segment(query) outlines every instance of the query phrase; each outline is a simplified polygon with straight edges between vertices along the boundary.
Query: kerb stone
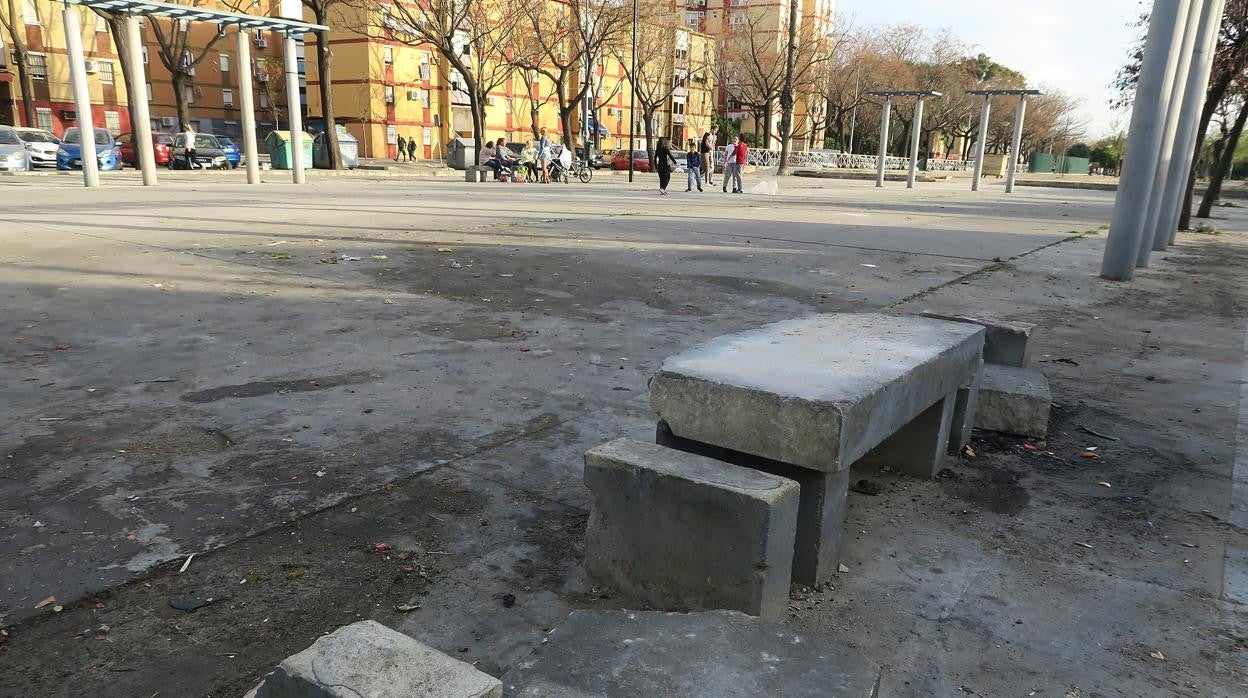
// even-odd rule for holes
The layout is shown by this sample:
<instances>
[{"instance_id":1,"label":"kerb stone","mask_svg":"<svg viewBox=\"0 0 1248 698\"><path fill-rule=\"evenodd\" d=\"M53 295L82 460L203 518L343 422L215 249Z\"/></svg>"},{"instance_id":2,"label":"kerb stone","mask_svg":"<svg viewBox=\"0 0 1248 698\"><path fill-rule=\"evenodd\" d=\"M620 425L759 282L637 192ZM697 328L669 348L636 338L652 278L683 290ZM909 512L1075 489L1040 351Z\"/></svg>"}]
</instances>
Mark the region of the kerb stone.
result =
<instances>
[{"instance_id":1,"label":"kerb stone","mask_svg":"<svg viewBox=\"0 0 1248 698\"><path fill-rule=\"evenodd\" d=\"M985 328L984 359L986 363L1023 368L1031 365L1031 355L1030 336L1035 327L1034 324L954 314L945 314L929 310L921 312L920 316L979 325Z\"/></svg>"},{"instance_id":2,"label":"kerb stone","mask_svg":"<svg viewBox=\"0 0 1248 698\"><path fill-rule=\"evenodd\" d=\"M980 388L978 408L976 412L975 427L981 429L1028 437L1041 438L1046 435L1052 402L1052 398L1048 380L1039 370L985 364L983 377Z\"/></svg>"},{"instance_id":3,"label":"kerb stone","mask_svg":"<svg viewBox=\"0 0 1248 698\"><path fill-rule=\"evenodd\" d=\"M771 618L783 618L787 610L799 503L799 484L785 478L648 443L619 439L590 450L585 457L585 482L591 492L592 506L586 534L586 569L592 578L657 606L702 609L730 609Z\"/></svg>"},{"instance_id":4,"label":"kerb stone","mask_svg":"<svg viewBox=\"0 0 1248 698\"><path fill-rule=\"evenodd\" d=\"M441 698L502 698L502 683L495 678L402 634L373 621L361 621L341 628L320 638L307 649L284 660L247 698L409 698L413 696L437 696Z\"/></svg>"},{"instance_id":5,"label":"kerb stone","mask_svg":"<svg viewBox=\"0 0 1248 698\"><path fill-rule=\"evenodd\" d=\"M717 698L751 698L762 696L837 698L874 698L878 691L881 668L857 651L839 643L795 632L784 626L728 610L688 614L622 611L576 611L557 626L531 659L519 665L502 678L509 697L578 698L617 696L713 696Z\"/></svg>"}]
</instances>

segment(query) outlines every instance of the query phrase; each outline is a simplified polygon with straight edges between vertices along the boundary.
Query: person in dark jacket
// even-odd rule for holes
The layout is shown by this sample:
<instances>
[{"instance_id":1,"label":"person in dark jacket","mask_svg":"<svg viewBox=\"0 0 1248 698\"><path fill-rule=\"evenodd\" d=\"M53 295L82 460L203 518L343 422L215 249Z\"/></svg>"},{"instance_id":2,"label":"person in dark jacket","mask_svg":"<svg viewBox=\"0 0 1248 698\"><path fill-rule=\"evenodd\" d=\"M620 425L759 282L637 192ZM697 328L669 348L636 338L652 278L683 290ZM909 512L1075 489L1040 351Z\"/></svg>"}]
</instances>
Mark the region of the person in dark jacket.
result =
<instances>
[{"instance_id":1,"label":"person in dark jacket","mask_svg":"<svg viewBox=\"0 0 1248 698\"><path fill-rule=\"evenodd\" d=\"M701 172L701 167L705 159L704 154L700 153L698 149L698 143L693 139L689 139L686 156L687 178L687 185L686 192L690 192L696 184L698 192L703 192Z\"/></svg>"},{"instance_id":2,"label":"person in dark jacket","mask_svg":"<svg viewBox=\"0 0 1248 698\"><path fill-rule=\"evenodd\" d=\"M415 162L416 145L417 146L415 138L413 137L408 139L407 148L408 162Z\"/></svg>"},{"instance_id":3,"label":"person in dark jacket","mask_svg":"<svg viewBox=\"0 0 1248 698\"><path fill-rule=\"evenodd\" d=\"M660 138L655 150L655 168L659 177L660 188L659 189L660 195L667 195L667 187L670 181L672 172L672 165L678 164L671 151L666 138Z\"/></svg>"},{"instance_id":4,"label":"person in dark jacket","mask_svg":"<svg viewBox=\"0 0 1248 698\"><path fill-rule=\"evenodd\" d=\"M397 137L397 154L394 160L401 162L406 156L406 140L400 133Z\"/></svg>"}]
</instances>

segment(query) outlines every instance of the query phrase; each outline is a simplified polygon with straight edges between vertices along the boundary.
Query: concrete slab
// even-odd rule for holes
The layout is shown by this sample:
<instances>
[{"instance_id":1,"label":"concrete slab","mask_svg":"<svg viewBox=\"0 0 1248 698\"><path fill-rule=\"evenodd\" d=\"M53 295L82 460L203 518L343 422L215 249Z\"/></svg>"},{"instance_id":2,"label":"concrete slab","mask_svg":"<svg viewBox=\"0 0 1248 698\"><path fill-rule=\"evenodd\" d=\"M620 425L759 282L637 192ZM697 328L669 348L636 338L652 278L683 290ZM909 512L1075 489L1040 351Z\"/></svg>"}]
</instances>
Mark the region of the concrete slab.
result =
<instances>
[{"instance_id":1,"label":"concrete slab","mask_svg":"<svg viewBox=\"0 0 1248 698\"><path fill-rule=\"evenodd\" d=\"M826 314L777 323L739 334L717 338L665 360L650 384L651 405L677 436L827 473L844 469L968 381L980 364L984 330L974 325L921 318L866 314ZM943 453L947 430L938 443Z\"/></svg>"},{"instance_id":2,"label":"concrete slab","mask_svg":"<svg viewBox=\"0 0 1248 698\"><path fill-rule=\"evenodd\" d=\"M751 697L763 695L850 698L875 698L881 667L851 648L735 612L725 611L685 614L625 611L577 611L555 628L533 658L505 675L503 681L508 695L559 698L580 698L618 696L692 696Z\"/></svg>"},{"instance_id":3,"label":"concrete slab","mask_svg":"<svg viewBox=\"0 0 1248 698\"><path fill-rule=\"evenodd\" d=\"M967 315L941 313L937 311L925 310L919 314L925 317L975 324L985 327L984 363L1018 367L1029 367L1032 361L1030 340L1035 324Z\"/></svg>"},{"instance_id":4,"label":"concrete slab","mask_svg":"<svg viewBox=\"0 0 1248 698\"><path fill-rule=\"evenodd\" d=\"M783 478L650 443L618 438L585 453L585 482L594 497L586 534L586 571L599 582L663 608L728 609L780 620L787 610L798 515L798 483Z\"/></svg>"},{"instance_id":5,"label":"concrete slab","mask_svg":"<svg viewBox=\"0 0 1248 698\"><path fill-rule=\"evenodd\" d=\"M346 626L317 640L311 647L284 660L247 698L265 698L405 698L417 695L438 696L448 698L502 698L502 686L499 680L376 622L366 620Z\"/></svg>"},{"instance_id":6,"label":"concrete slab","mask_svg":"<svg viewBox=\"0 0 1248 698\"><path fill-rule=\"evenodd\" d=\"M985 364L975 419L976 428L1034 438L1042 438L1047 434L1052 398L1048 380L1042 372L1031 369Z\"/></svg>"}]
</instances>

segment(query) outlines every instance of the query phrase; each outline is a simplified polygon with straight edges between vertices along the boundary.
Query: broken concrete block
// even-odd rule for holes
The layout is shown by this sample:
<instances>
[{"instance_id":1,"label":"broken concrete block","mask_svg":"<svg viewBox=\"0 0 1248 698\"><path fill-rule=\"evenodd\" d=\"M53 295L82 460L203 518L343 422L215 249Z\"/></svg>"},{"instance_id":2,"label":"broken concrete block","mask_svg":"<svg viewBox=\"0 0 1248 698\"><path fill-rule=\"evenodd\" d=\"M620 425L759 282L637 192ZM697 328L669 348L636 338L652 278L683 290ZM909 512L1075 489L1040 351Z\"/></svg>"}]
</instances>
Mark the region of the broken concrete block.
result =
<instances>
[{"instance_id":1,"label":"broken concrete block","mask_svg":"<svg viewBox=\"0 0 1248 698\"><path fill-rule=\"evenodd\" d=\"M503 680L510 697L581 698L612 696L713 696L720 698L767 696L813 696L843 698L872 698L877 694L881 671L879 666L849 646L790 630L784 626L728 610L688 614L623 611L576 611L556 627L531 658L507 673Z\"/></svg>"},{"instance_id":2,"label":"broken concrete block","mask_svg":"<svg viewBox=\"0 0 1248 698\"><path fill-rule=\"evenodd\" d=\"M971 324L910 316L834 313L785 321L738 334L716 338L666 360L649 385L651 405L677 436L827 473L844 469L972 379L981 362L984 328ZM947 442L947 433L940 441L942 452Z\"/></svg>"},{"instance_id":3,"label":"broken concrete block","mask_svg":"<svg viewBox=\"0 0 1248 698\"><path fill-rule=\"evenodd\" d=\"M799 499L799 486L791 480L653 444L621 438L588 451L585 457L585 482L591 492L592 506L586 536L586 569L593 578L658 606L738 610L780 620L787 612Z\"/></svg>"},{"instance_id":4,"label":"broken concrete block","mask_svg":"<svg viewBox=\"0 0 1248 698\"><path fill-rule=\"evenodd\" d=\"M937 313L933 311L922 311L920 316L979 325L985 328L984 361L991 364L1019 367L1028 367L1031 362L1031 350L1029 341L1034 324L976 317L964 315Z\"/></svg>"},{"instance_id":5,"label":"broken concrete block","mask_svg":"<svg viewBox=\"0 0 1248 698\"><path fill-rule=\"evenodd\" d=\"M500 680L374 621L361 621L341 628L320 638L307 649L284 660L247 698L405 698L412 696L437 696L441 698L502 698L502 686Z\"/></svg>"},{"instance_id":6,"label":"broken concrete block","mask_svg":"<svg viewBox=\"0 0 1248 698\"><path fill-rule=\"evenodd\" d=\"M975 421L975 428L1029 437L1041 438L1046 435L1052 400L1048 380L1039 370L985 364Z\"/></svg>"}]
</instances>

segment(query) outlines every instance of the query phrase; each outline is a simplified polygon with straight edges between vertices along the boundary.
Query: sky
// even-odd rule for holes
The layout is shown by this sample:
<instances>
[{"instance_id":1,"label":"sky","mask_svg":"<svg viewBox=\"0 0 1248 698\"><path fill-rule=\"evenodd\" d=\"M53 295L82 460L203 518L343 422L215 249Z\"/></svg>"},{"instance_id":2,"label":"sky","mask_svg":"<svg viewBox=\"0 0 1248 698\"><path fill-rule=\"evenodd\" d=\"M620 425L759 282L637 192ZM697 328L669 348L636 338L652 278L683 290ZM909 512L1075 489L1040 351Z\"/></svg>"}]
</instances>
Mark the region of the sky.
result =
<instances>
[{"instance_id":1,"label":"sky","mask_svg":"<svg viewBox=\"0 0 1248 698\"><path fill-rule=\"evenodd\" d=\"M837 11L856 28L913 23L935 32L946 28L996 61L1026 75L1032 87L1057 89L1080 100L1090 140L1127 127L1129 114L1111 111L1107 103L1116 94L1109 85L1125 61L1138 34L1136 19L1147 7L1139 0L922 0L837 0Z\"/></svg>"}]
</instances>

